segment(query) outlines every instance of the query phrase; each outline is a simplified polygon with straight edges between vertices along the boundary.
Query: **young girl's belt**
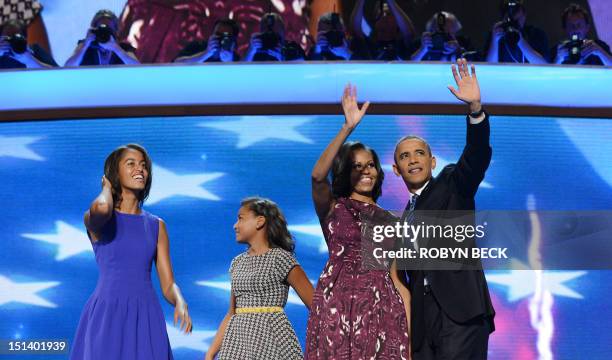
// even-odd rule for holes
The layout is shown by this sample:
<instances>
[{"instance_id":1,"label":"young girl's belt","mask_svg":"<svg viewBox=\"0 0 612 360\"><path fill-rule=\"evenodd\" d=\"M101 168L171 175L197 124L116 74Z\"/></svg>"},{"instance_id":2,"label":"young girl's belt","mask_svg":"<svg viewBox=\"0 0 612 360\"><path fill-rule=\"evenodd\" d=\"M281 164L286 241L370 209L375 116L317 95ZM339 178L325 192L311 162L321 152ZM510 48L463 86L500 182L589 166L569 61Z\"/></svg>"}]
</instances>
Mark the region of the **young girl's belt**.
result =
<instances>
[{"instance_id":1,"label":"young girl's belt","mask_svg":"<svg viewBox=\"0 0 612 360\"><path fill-rule=\"evenodd\" d=\"M283 312L283 308L281 307L243 307L241 308L237 308L235 312L238 314L251 313L270 313Z\"/></svg>"}]
</instances>

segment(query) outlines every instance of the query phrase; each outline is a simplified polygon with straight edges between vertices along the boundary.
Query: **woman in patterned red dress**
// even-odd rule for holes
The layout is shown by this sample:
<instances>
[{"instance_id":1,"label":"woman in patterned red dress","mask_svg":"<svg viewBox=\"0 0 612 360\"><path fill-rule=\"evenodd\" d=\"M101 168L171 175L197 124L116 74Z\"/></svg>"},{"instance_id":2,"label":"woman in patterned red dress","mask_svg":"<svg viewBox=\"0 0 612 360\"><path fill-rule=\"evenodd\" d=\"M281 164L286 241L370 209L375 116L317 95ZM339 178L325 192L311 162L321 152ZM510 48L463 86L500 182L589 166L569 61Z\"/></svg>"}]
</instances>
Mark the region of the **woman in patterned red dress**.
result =
<instances>
[{"instance_id":1,"label":"woman in patterned red dress","mask_svg":"<svg viewBox=\"0 0 612 360\"><path fill-rule=\"evenodd\" d=\"M373 150L358 142L343 143L358 124L368 108L368 101L359 109L356 99L356 89L348 85L343 92L342 103L346 121L338 134L327 147L315 165L312 175L312 193L317 214L320 220L329 250L329 259L319 279L315 292L308 321L305 359L351 359L410 359L408 320L410 297L408 290L401 283L395 270L395 263L383 269L365 269L362 263L364 253L362 249L360 213L384 212L375 203L380 194L384 177L377 154ZM331 169L331 184L327 177Z\"/></svg>"}]
</instances>

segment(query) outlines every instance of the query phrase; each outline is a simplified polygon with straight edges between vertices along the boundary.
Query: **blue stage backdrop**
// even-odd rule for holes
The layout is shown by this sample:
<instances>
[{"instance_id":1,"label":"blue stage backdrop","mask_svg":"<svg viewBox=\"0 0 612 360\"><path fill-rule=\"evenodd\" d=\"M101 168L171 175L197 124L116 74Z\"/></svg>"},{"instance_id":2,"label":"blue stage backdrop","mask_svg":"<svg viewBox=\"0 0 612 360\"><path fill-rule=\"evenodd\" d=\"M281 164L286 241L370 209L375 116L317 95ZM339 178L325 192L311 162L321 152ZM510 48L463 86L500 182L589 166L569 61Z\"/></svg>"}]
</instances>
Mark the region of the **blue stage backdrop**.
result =
<instances>
[{"instance_id":1,"label":"blue stage backdrop","mask_svg":"<svg viewBox=\"0 0 612 360\"><path fill-rule=\"evenodd\" d=\"M168 225L175 276L188 301L195 326L191 336L180 335L172 323L172 307L163 305L175 359L201 359L228 307L230 288L228 270L231 259L246 249L235 242L232 228L241 198L252 195L271 197L283 208L297 242L297 259L315 283L328 255L313 208L310 193L310 173L314 162L344 121L341 116L265 116L106 119L0 124L0 201L2 205L0 267L0 339L72 339L83 306L96 285L97 267L82 221L83 213L99 191L104 159L116 146L134 141L147 147L154 161L153 187L145 209L163 218ZM612 122L605 119L568 119L492 116L493 161L477 196L478 209L526 210L528 201L540 210L609 209L612 202ZM532 271L487 271L487 275L497 315L497 330L490 339L490 359L611 359L609 309L612 305L612 272L588 271L547 271L537 298ZM438 160L438 169L458 159L465 140L465 119L460 116L367 116L350 139L363 141L378 151L387 174L381 204L388 208L403 208L407 198L403 183L391 171L393 147L398 138L411 132L428 139ZM303 345L308 311L292 292L286 310Z\"/></svg>"}]
</instances>

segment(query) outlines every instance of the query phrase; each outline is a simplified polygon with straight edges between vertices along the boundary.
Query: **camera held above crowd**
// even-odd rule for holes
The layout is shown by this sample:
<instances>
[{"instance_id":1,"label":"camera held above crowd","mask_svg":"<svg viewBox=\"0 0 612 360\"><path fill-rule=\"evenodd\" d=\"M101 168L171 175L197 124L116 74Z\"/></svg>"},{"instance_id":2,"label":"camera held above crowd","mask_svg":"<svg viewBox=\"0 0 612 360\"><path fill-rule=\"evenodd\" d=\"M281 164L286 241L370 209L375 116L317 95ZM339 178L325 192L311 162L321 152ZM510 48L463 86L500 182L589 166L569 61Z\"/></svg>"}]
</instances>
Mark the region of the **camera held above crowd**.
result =
<instances>
[{"instance_id":1,"label":"camera held above crowd","mask_svg":"<svg viewBox=\"0 0 612 360\"><path fill-rule=\"evenodd\" d=\"M355 0L347 12L331 11L322 13L317 19L316 30L312 31L302 25L296 38L296 18L275 12L273 6L249 16L251 27L246 27L244 18L231 12L226 17L217 18L200 15L191 20L207 24L212 30L184 33L173 41L173 50L164 56L178 63L237 62L344 61L351 60L374 61L431 61L454 62L460 58L491 63L513 63L612 66L612 56L609 46L598 37L591 14L582 6L571 4L560 15L564 35L556 46L549 46L548 35L529 21L538 13L528 13L524 0L498 0L500 17L481 24L486 27L495 22L489 33L479 39L473 23L465 28L457 15L441 8L431 14L420 11L430 17L419 31L409 15L411 7L397 0ZM130 29L127 37L122 21L111 10L99 10L93 17L83 39L79 42L64 66L128 65L140 63L135 54L151 54L145 44L137 41L139 35ZM49 68L58 66L48 51L35 44L40 38L34 35L28 40L28 27L23 20L9 19L0 24L0 69L23 68ZM299 16L318 16L308 11ZM475 44L474 40L484 40L484 44Z\"/></svg>"}]
</instances>

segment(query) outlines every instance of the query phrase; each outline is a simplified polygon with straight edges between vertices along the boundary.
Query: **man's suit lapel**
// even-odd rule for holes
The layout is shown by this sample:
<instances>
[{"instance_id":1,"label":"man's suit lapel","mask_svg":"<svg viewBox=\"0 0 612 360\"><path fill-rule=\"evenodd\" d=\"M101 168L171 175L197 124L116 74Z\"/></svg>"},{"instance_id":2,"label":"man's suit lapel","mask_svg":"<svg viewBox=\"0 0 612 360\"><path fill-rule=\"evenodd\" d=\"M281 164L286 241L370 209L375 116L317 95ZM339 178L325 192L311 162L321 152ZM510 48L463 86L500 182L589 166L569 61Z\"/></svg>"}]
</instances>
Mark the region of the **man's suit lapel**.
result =
<instances>
[{"instance_id":1,"label":"man's suit lapel","mask_svg":"<svg viewBox=\"0 0 612 360\"><path fill-rule=\"evenodd\" d=\"M428 210L425 206L424 204L426 204L427 200L431 193L435 183L438 179L434 177L432 177L427 185L423 190L418 198L416 205L415 210Z\"/></svg>"}]
</instances>

